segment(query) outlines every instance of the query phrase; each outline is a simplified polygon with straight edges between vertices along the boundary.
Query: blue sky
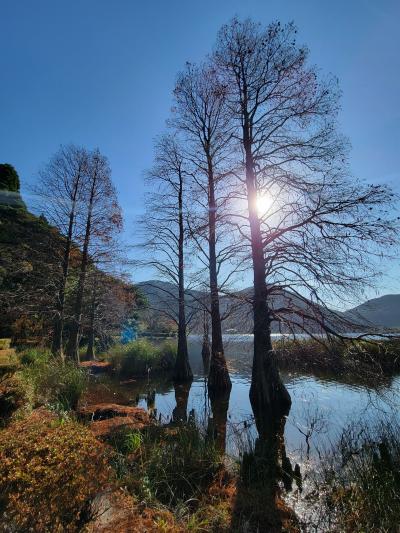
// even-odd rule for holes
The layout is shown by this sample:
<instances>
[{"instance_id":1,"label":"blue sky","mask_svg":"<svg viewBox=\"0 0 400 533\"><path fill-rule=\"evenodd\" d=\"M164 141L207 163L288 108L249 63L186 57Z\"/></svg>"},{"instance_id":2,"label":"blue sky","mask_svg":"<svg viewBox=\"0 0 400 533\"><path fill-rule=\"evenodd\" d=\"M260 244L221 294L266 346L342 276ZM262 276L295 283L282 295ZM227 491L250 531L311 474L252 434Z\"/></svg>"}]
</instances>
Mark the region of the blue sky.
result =
<instances>
[{"instance_id":1,"label":"blue sky","mask_svg":"<svg viewBox=\"0 0 400 533\"><path fill-rule=\"evenodd\" d=\"M186 60L198 61L211 49L218 27L235 15L249 16L263 23L278 19L284 22L294 20L299 29L299 40L307 44L311 51L311 61L319 66L323 72L330 72L338 76L343 94L340 122L343 131L350 139L353 147L351 161L353 174L371 182L387 182L400 191L400 34L399 30L400 4L399 0L334 0L213 0L112 0L0 0L0 161L12 163L19 172L25 191L41 167L61 144L72 142L98 148L110 158L115 182L126 217L126 239L134 235L133 219L143 208L143 172L152 162L152 139L162 131L171 105L171 92L176 75ZM388 277L379 285L378 294L400 291L400 267L394 262L388 269Z\"/></svg>"}]
</instances>

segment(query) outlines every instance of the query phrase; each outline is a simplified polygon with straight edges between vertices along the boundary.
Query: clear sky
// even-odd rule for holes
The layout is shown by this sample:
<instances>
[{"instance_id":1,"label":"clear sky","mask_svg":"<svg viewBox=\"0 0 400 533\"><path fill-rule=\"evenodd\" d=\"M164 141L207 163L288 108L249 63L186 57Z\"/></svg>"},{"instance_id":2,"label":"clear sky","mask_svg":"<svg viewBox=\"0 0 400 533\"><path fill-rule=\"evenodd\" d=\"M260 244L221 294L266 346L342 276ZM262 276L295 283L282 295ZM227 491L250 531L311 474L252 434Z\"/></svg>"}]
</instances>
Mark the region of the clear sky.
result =
<instances>
[{"instance_id":1,"label":"clear sky","mask_svg":"<svg viewBox=\"0 0 400 533\"><path fill-rule=\"evenodd\" d=\"M327 72L337 75L343 92L341 121L342 130L350 139L353 147L351 161L353 174L371 182L388 182L400 192L400 0L63 0L0 0L0 162L12 163L19 172L25 190L39 169L57 149L60 144L73 142L90 148L97 147L110 159L114 179L125 214L128 240L134 233L133 219L143 208L143 170L151 165L153 138L162 131L171 105L171 92L176 75L186 60L198 61L211 49L218 28L233 16L250 17L265 24L277 18L283 22L294 20L299 29L299 41L306 43L311 51L311 61ZM400 267L395 261L388 271L389 275L379 287L378 294L400 291Z\"/></svg>"}]
</instances>

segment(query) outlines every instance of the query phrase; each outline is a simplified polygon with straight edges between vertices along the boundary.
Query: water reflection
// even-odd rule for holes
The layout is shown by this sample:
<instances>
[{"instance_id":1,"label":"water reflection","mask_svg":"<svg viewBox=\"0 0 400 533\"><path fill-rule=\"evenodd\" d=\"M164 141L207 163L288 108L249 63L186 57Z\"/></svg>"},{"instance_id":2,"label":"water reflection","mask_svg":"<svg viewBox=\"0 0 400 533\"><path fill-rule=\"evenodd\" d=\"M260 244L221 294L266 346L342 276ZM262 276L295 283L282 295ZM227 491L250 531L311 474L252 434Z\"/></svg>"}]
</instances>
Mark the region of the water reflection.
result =
<instances>
[{"instance_id":1,"label":"water reflection","mask_svg":"<svg viewBox=\"0 0 400 533\"><path fill-rule=\"evenodd\" d=\"M208 421L207 434L213 439L218 450L225 452L226 447L227 425L228 414L231 389L224 391L222 394L216 395L215 392L210 394L210 400L212 416L208 416Z\"/></svg>"},{"instance_id":2,"label":"water reflection","mask_svg":"<svg viewBox=\"0 0 400 533\"><path fill-rule=\"evenodd\" d=\"M188 401L189 397L190 389L192 385L192 381L181 383L174 383L174 388L176 405L172 413L172 421L178 423L187 422L188 416L187 417Z\"/></svg>"}]
</instances>

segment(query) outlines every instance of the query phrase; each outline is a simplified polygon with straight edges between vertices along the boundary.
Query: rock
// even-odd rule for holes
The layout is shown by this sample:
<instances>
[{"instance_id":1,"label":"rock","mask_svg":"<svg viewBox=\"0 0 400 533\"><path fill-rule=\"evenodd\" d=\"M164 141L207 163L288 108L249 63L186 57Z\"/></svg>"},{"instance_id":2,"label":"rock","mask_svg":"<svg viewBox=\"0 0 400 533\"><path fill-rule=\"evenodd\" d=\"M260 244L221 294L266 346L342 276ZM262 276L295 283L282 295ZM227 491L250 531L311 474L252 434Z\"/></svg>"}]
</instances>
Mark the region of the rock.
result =
<instances>
[{"instance_id":1,"label":"rock","mask_svg":"<svg viewBox=\"0 0 400 533\"><path fill-rule=\"evenodd\" d=\"M85 530L89 533L156 533L162 531L173 533L183 533L184 529L180 525L176 523L174 517L170 511L162 509L157 509L149 508L137 502L123 490L120 490L109 493L99 494L95 499L92 506L93 520L86 526Z\"/></svg>"},{"instance_id":2,"label":"rock","mask_svg":"<svg viewBox=\"0 0 400 533\"><path fill-rule=\"evenodd\" d=\"M115 417L129 417L140 420L144 422L149 420L147 412L143 409L138 407L111 403L100 403L98 404L92 404L79 408L77 412L78 416L86 420L100 420L109 419Z\"/></svg>"},{"instance_id":3,"label":"rock","mask_svg":"<svg viewBox=\"0 0 400 533\"><path fill-rule=\"evenodd\" d=\"M151 423L146 412L142 410L145 416L136 417L126 416L117 416L113 418L95 421L90 424L90 428L96 437L100 439L109 437L113 433L123 429L142 429Z\"/></svg>"},{"instance_id":4,"label":"rock","mask_svg":"<svg viewBox=\"0 0 400 533\"><path fill-rule=\"evenodd\" d=\"M112 369L112 365L110 362L104 361L84 361L79 364L80 367L88 370L93 373L98 373L111 371Z\"/></svg>"}]
</instances>

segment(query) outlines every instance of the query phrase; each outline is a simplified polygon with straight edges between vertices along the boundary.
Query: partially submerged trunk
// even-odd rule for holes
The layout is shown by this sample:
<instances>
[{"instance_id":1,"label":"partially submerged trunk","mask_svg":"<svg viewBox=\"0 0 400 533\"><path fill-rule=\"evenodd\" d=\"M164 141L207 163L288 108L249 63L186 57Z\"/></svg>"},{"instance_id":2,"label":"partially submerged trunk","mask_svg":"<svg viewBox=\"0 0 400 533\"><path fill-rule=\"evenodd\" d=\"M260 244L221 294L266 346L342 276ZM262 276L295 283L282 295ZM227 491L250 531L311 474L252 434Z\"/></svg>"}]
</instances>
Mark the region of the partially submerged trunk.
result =
<instances>
[{"instance_id":1,"label":"partially submerged trunk","mask_svg":"<svg viewBox=\"0 0 400 533\"><path fill-rule=\"evenodd\" d=\"M209 197L208 201L209 213L209 275L211 306L211 356L208 386L210 390L222 392L231 389L231 382L224 354L219 301L218 284L216 249L216 211L215 188L214 177L211 158L208 156L208 181Z\"/></svg>"},{"instance_id":2,"label":"partially submerged trunk","mask_svg":"<svg viewBox=\"0 0 400 533\"><path fill-rule=\"evenodd\" d=\"M277 420L288 413L291 405L290 396L280 377L272 347L271 334L271 320L267 302L268 296L267 292L266 275L261 227L257 211L257 191L249 130L249 126L245 121L244 132L244 144L246 160L246 181L251 239L251 244L254 280L253 310L254 322L254 351L251 386L250 391L250 399L255 417L259 419L260 428L263 433L262 425L264 419L267 431L271 420Z\"/></svg>"},{"instance_id":3,"label":"partially submerged trunk","mask_svg":"<svg viewBox=\"0 0 400 533\"><path fill-rule=\"evenodd\" d=\"M180 177L178 201L179 213L178 263L178 314L178 340L177 355L174 373L174 380L178 382L193 380L193 375L190 367L188 354L186 324L185 305L184 272L184 236L183 213L183 184L182 177Z\"/></svg>"}]
</instances>

